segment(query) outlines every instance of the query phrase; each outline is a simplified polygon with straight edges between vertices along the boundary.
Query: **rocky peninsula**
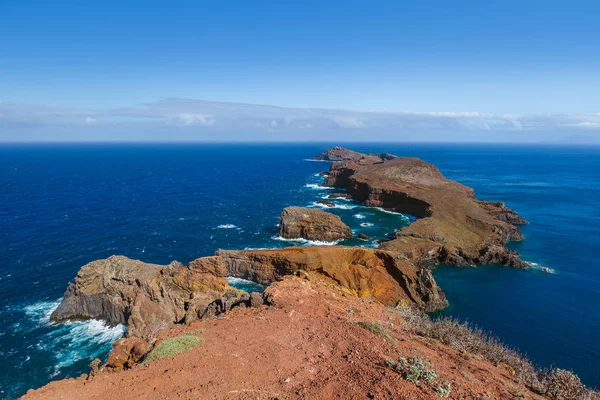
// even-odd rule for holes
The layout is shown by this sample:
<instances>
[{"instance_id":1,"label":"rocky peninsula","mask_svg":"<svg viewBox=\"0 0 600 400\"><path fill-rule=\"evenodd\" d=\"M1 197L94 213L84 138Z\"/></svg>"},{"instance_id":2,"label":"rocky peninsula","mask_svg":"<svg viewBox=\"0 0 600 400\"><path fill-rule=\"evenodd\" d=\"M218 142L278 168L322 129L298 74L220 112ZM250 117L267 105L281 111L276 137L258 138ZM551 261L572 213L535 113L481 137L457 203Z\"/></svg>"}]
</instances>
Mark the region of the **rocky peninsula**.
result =
<instances>
[{"instance_id":1,"label":"rocky peninsula","mask_svg":"<svg viewBox=\"0 0 600 400\"><path fill-rule=\"evenodd\" d=\"M383 243L382 248L396 252L420 264L434 264L439 263L461 266L496 263L517 268L529 268L528 264L520 259L518 253L507 248L506 242L523 240L523 236L516 224L527 223L524 219L503 204L476 200L473 189L444 177L436 167L417 158L397 157L376 160L368 154L356 161L356 155L352 154L346 160L332 164L325 179L325 185L343 189L356 201L363 202L368 206L379 207L395 212L413 215L417 220L396 233L396 239Z\"/></svg>"},{"instance_id":2,"label":"rocky peninsula","mask_svg":"<svg viewBox=\"0 0 600 400\"><path fill-rule=\"evenodd\" d=\"M344 196L385 210L413 215L418 219L375 248L339 246L308 246L259 250L221 250L185 265L176 261L164 267L117 256L83 265L50 319L56 322L94 318L127 326L126 336L116 342L106 363L93 362L92 371L78 378L54 382L25 394L24 399L119 398L125 393L133 398L290 399L340 398L347 399L428 399L442 397L466 399L522 399L597 398L595 393L585 389L574 375L560 370L541 373L516 352L454 320L431 321L424 312L439 310L448 305L443 292L436 284L430 265L441 263L459 266L496 263L517 268L529 267L505 243L524 238L516 225L527 221L501 203L476 200L473 189L444 177L436 167L416 158L397 157L389 154L364 154L336 147L314 158L333 162L325 176L325 185L345 190ZM351 237L353 232L335 215L313 208L287 207L281 214L279 230L281 237L331 241ZM247 293L230 286L226 277L244 278L268 286L264 293ZM565 387L577 397L563 397Z\"/></svg>"}]
</instances>

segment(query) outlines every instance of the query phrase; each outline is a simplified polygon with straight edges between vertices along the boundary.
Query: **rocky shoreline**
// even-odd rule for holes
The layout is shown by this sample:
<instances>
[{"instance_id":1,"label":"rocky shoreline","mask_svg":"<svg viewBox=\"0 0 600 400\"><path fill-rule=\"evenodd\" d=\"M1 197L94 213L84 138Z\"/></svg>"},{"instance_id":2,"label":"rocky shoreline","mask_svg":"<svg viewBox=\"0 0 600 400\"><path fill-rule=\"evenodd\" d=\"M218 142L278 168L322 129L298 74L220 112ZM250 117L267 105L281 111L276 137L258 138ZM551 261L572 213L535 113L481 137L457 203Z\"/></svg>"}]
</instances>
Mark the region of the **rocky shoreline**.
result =
<instances>
[{"instance_id":1,"label":"rocky shoreline","mask_svg":"<svg viewBox=\"0 0 600 400\"><path fill-rule=\"evenodd\" d=\"M397 344L403 341L439 362L452 365L445 373L454 380L460 398L479 398L490 391L503 398L517 389L526 398L539 398L509 369L482 361L486 368L500 368L503 379L490 381L473 371L471 382L450 371L465 368L452 350L437 342L428 344L415 339L410 333L408 316L393 310L405 309L430 312L445 308L448 303L442 290L437 285L431 271L433 264L461 266L493 263L522 269L530 267L505 243L524 238L517 225L527 221L502 203L477 200L471 188L445 178L436 167L416 158L397 157L389 154L364 154L336 147L314 158L333 162L325 175L325 185L346 191L333 196L347 197L364 204L414 216L417 220L398 231L378 248L334 246L311 246L264 250L219 250L212 256L199 258L186 266L178 262L162 266L115 256L84 265L65 292L64 298L50 319L57 322L92 318L127 326L126 337L117 341L107 362L76 381L57 382L27 394L26 399L94 397L108 381L116 382L105 373L126 370L123 374L161 374L151 366L141 364L151 352L186 326L204 325L202 321L230 321L218 323L222 336L246 327L235 322L249 315L277 320L289 318L290 328L300 319L302 329L317 329L311 324L318 319L321 330L344 336L336 330L358 313L373 320L375 315L387 315L386 332L394 333L395 351L404 347ZM281 214L279 233L282 238L330 241L353 237L352 231L335 215L314 208L288 207ZM329 398L325 382L307 375L295 390L286 389L287 380L274 386L280 389L275 395L253 394L236 395L223 391L229 384L224 382L212 398L278 398L280 392L292 398ZM430 398L431 393L407 385L395 375L383 374L384 390L380 384L362 382L367 391L347 392L345 398L388 398L389 390L412 389L405 398ZM269 286L264 294L243 292L229 285L226 276L242 278ZM353 371L350 358L340 364L336 350L329 350L322 357L324 365ZM162 395L195 398L195 391L182 392L186 382L165 391L155 388ZM371 333L358 329L347 342L372 341ZM269 334L275 342L296 335L295 331L280 326L282 335ZM254 385L271 385L272 371L256 379ZM364 370L377 376L376 358L370 359ZM371 346L384 353L392 351L388 345L377 342ZM338 381L338 388L354 384L351 376ZM264 354L262 361L267 365L281 356ZM236 375L233 363L226 372L228 376ZM309 368L312 363L304 359L300 368ZM311 389L310 379L323 383ZM138 394L146 396L145 388L138 388ZM90 392L79 383L99 390ZM242 385L244 381L233 378L232 382ZM126 387L127 383L122 379L116 384ZM188 373L189 363L179 373ZM328 342L327 335L318 340Z\"/></svg>"}]
</instances>

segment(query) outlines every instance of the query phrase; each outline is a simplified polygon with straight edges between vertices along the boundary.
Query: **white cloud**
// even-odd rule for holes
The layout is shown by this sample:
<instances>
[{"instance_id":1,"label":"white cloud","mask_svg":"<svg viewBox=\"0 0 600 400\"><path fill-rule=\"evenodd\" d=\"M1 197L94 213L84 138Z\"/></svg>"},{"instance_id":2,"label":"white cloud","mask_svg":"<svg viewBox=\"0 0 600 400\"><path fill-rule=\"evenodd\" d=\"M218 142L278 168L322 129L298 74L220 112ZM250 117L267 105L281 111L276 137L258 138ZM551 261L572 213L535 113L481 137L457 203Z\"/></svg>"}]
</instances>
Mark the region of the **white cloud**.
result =
<instances>
[{"instance_id":1,"label":"white cloud","mask_svg":"<svg viewBox=\"0 0 600 400\"><path fill-rule=\"evenodd\" d=\"M0 141L11 140L18 136L16 129L35 129L47 127L75 128L83 124L93 127L102 122L103 132L110 130L123 132L138 140L144 140L153 131L163 131L162 137L177 137L178 132L197 132L203 133L218 132L224 140L230 137L249 140L257 138L282 138L288 140L335 140L339 137L376 140L383 140L389 138L419 140L426 138L428 132L436 132L440 141L443 134L457 141L464 137L474 140L496 134L499 139L524 140L535 137L542 141L545 133L560 132L572 134L584 130L600 137L600 114L563 115L549 114L542 115L496 114L471 111L460 112L358 111L327 109L305 109L246 104L213 102L184 99L166 99L160 101L128 107L96 110L9 103L0 103ZM202 130L190 130L185 127L202 127ZM48 135L52 135L55 129L48 129ZM202 136L185 136L191 139Z\"/></svg>"},{"instance_id":2,"label":"white cloud","mask_svg":"<svg viewBox=\"0 0 600 400\"><path fill-rule=\"evenodd\" d=\"M98 121L97 119L93 118L88 116L85 120L85 124L88 125L96 125Z\"/></svg>"},{"instance_id":3,"label":"white cloud","mask_svg":"<svg viewBox=\"0 0 600 400\"><path fill-rule=\"evenodd\" d=\"M189 126L194 125L207 126L211 126L215 125L215 120L212 116L203 114L181 113L180 114L168 116L166 119L167 123L172 125Z\"/></svg>"}]
</instances>

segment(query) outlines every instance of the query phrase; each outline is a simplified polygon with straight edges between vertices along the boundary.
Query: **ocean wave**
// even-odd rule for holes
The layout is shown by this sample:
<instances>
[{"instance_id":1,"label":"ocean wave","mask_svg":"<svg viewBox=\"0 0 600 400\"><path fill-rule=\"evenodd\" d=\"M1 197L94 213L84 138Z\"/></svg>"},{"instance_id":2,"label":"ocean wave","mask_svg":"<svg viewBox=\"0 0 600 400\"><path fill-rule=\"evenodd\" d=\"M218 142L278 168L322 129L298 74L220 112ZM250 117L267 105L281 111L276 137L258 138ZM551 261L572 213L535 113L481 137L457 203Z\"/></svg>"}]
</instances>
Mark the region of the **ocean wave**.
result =
<instances>
[{"instance_id":1,"label":"ocean wave","mask_svg":"<svg viewBox=\"0 0 600 400\"><path fill-rule=\"evenodd\" d=\"M110 326L99 320L76 321L57 324L50 321L50 316L60 303L61 299L50 302L39 302L23 307L23 311L33 324L35 329L44 327L53 329L49 332L41 335L36 347L42 350L49 351L56 360L53 375L55 376L59 373L61 368L67 367L83 359L92 359L110 350L113 342L123 336L125 332L125 326L121 324L114 326Z\"/></svg>"},{"instance_id":2,"label":"ocean wave","mask_svg":"<svg viewBox=\"0 0 600 400\"><path fill-rule=\"evenodd\" d=\"M280 236L273 236L272 239L275 240L290 242L302 243L303 244L315 246L331 246L339 244L339 240L328 242L330 241L325 241L309 240L302 238L294 238L292 239L284 238Z\"/></svg>"},{"instance_id":3,"label":"ocean wave","mask_svg":"<svg viewBox=\"0 0 600 400\"><path fill-rule=\"evenodd\" d=\"M354 213L353 217L359 219L363 219L367 217L363 214L359 213L355 214Z\"/></svg>"},{"instance_id":4,"label":"ocean wave","mask_svg":"<svg viewBox=\"0 0 600 400\"><path fill-rule=\"evenodd\" d=\"M229 284L234 287L241 290L245 291L249 293L256 292L262 293L266 287L264 285L248 280L236 277L227 276L226 278Z\"/></svg>"},{"instance_id":5,"label":"ocean wave","mask_svg":"<svg viewBox=\"0 0 600 400\"><path fill-rule=\"evenodd\" d=\"M357 208L355 207L359 207L356 205L340 204L336 204L335 207L341 209L347 210Z\"/></svg>"},{"instance_id":6,"label":"ocean wave","mask_svg":"<svg viewBox=\"0 0 600 400\"><path fill-rule=\"evenodd\" d=\"M231 224L222 224L217 226L218 229L241 229L236 226L237 225Z\"/></svg>"},{"instance_id":7,"label":"ocean wave","mask_svg":"<svg viewBox=\"0 0 600 400\"><path fill-rule=\"evenodd\" d=\"M535 262L531 262L525 261L531 268L544 272L551 274L556 274L556 272L554 269L547 267L541 265Z\"/></svg>"},{"instance_id":8,"label":"ocean wave","mask_svg":"<svg viewBox=\"0 0 600 400\"><path fill-rule=\"evenodd\" d=\"M317 162L332 162L327 160L322 160L308 159L304 159L304 161Z\"/></svg>"},{"instance_id":9,"label":"ocean wave","mask_svg":"<svg viewBox=\"0 0 600 400\"><path fill-rule=\"evenodd\" d=\"M361 223L360 226L365 227L371 227L375 225L373 223L365 222L363 223Z\"/></svg>"},{"instance_id":10,"label":"ocean wave","mask_svg":"<svg viewBox=\"0 0 600 400\"><path fill-rule=\"evenodd\" d=\"M327 187L316 184L306 184L305 187L308 188L315 190L332 190L336 188L331 187Z\"/></svg>"}]
</instances>

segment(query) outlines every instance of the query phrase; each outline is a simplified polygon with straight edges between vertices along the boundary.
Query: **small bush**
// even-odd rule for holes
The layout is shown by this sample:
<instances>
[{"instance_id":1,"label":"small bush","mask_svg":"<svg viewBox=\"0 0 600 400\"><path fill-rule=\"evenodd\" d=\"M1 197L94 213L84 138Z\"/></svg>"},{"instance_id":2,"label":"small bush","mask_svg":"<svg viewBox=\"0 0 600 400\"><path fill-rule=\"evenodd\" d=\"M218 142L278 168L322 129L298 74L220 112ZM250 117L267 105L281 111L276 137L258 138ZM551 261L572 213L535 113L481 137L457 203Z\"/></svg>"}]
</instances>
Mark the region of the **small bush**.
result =
<instances>
[{"instance_id":1,"label":"small bush","mask_svg":"<svg viewBox=\"0 0 600 400\"><path fill-rule=\"evenodd\" d=\"M585 388L578 377L576 375L569 371L561 369L554 369L543 374L542 381L546 390L545 394L554 400L576 400L582 398L585 391Z\"/></svg>"},{"instance_id":2,"label":"small bush","mask_svg":"<svg viewBox=\"0 0 600 400\"><path fill-rule=\"evenodd\" d=\"M204 339L195 336L187 335L177 337L168 339L153 348L146 357L142 364L149 363L160 359L172 357L178 354L190 351L192 349L198 346Z\"/></svg>"},{"instance_id":3,"label":"small bush","mask_svg":"<svg viewBox=\"0 0 600 400\"><path fill-rule=\"evenodd\" d=\"M391 343L393 341L392 337L388 334L385 328L378 324L366 321L360 321L355 323L361 327L370 331L371 332L381 336L387 341Z\"/></svg>"},{"instance_id":4,"label":"small bush","mask_svg":"<svg viewBox=\"0 0 600 400\"><path fill-rule=\"evenodd\" d=\"M411 382L416 386L420 386L421 382L425 382L427 386L435 390L436 394L442 397L448 397L450 390L450 385L448 382L444 382L441 386L434 387L433 384L438 378L437 373L429 361L421 357L415 356L407 359L403 357L399 357L397 363L395 363L391 360L386 360L385 365L392 368L404 378Z\"/></svg>"},{"instance_id":5,"label":"small bush","mask_svg":"<svg viewBox=\"0 0 600 400\"><path fill-rule=\"evenodd\" d=\"M451 386L449 382L448 381L444 381L440 386L437 386L436 390L436 394L441 397L449 397L451 390Z\"/></svg>"}]
</instances>

